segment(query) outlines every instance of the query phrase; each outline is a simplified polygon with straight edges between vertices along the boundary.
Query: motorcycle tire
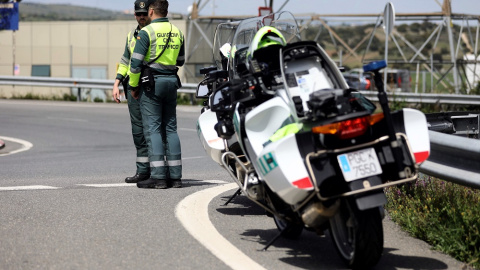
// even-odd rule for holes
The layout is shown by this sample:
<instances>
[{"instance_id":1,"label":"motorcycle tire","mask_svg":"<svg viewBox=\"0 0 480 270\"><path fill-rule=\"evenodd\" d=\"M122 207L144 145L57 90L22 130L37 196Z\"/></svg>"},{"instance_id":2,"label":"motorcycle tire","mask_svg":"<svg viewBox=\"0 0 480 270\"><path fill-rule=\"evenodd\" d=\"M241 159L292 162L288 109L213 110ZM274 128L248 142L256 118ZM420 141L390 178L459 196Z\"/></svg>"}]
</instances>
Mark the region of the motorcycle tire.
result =
<instances>
[{"instance_id":1,"label":"motorcycle tire","mask_svg":"<svg viewBox=\"0 0 480 270\"><path fill-rule=\"evenodd\" d=\"M273 216L273 218L277 227L280 232L282 232L282 236L287 239L291 239L294 240L299 238L303 230L303 225L288 221L284 219L279 218L275 216Z\"/></svg>"},{"instance_id":2,"label":"motorcycle tire","mask_svg":"<svg viewBox=\"0 0 480 270\"><path fill-rule=\"evenodd\" d=\"M382 218L379 209L375 208L362 211L358 210L354 201L350 200L343 200L341 208L335 216L330 219L330 232L336 249L343 261L352 269L367 269L376 265L382 256L384 239L383 232Z\"/></svg>"}]
</instances>

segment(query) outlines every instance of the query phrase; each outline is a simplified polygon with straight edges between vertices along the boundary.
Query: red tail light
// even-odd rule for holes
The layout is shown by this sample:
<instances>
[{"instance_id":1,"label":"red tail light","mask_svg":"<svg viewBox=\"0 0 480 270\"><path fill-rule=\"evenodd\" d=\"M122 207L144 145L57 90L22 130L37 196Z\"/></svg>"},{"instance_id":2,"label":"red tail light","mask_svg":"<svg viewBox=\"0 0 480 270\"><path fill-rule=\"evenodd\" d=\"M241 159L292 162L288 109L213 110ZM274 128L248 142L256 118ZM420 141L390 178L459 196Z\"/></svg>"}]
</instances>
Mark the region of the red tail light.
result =
<instances>
[{"instance_id":1,"label":"red tail light","mask_svg":"<svg viewBox=\"0 0 480 270\"><path fill-rule=\"evenodd\" d=\"M344 121L325 125L312 128L312 132L318 134L329 134L338 136L341 139L347 139L359 136L364 134L368 128L370 126L380 121L384 116L382 112L378 114L372 115Z\"/></svg>"}]
</instances>

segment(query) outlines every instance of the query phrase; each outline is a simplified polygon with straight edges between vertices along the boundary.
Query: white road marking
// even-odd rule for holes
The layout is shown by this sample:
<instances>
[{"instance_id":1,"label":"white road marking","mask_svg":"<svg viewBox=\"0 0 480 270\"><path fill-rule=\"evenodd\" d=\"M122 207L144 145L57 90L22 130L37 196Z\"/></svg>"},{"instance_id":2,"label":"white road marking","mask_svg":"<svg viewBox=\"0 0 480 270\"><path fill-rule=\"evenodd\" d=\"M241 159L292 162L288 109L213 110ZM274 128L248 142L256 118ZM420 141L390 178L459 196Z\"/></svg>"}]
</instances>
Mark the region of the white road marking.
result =
<instances>
[{"instance_id":1,"label":"white road marking","mask_svg":"<svg viewBox=\"0 0 480 270\"><path fill-rule=\"evenodd\" d=\"M186 128L179 128L179 130L187 131L196 132L198 131L196 129Z\"/></svg>"},{"instance_id":2,"label":"white road marking","mask_svg":"<svg viewBox=\"0 0 480 270\"><path fill-rule=\"evenodd\" d=\"M237 184L233 183L203 190L190 195L181 201L177 206L175 212L176 216L189 233L218 258L234 270L241 269L252 270L261 269L265 269L242 252L224 238L216 229L211 222L208 215L208 206L210 201L215 197L222 193L235 188L238 188Z\"/></svg>"},{"instance_id":3,"label":"white road marking","mask_svg":"<svg viewBox=\"0 0 480 270\"><path fill-rule=\"evenodd\" d=\"M27 141L19 139L8 137L6 137L0 136L0 139L8 141L11 141L22 145L22 147L21 148L11 152L3 154L0 154L0 156L5 156L21 152L26 151L33 147L33 144ZM8 143L7 141L6 143Z\"/></svg>"},{"instance_id":4,"label":"white road marking","mask_svg":"<svg viewBox=\"0 0 480 270\"><path fill-rule=\"evenodd\" d=\"M44 190L61 189L58 187L47 186L39 185L34 185L30 186L20 186L4 187L0 187L0 191L13 191L30 190Z\"/></svg>"},{"instance_id":5,"label":"white road marking","mask_svg":"<svg viewBox=\"0 0 480 270\"><path fill-rule=\"evenodd\" d=\"M16 186L4 187L0 187L0 191L10 191L31 190L49 190L62 189L66 187L56 187L40 185L32 185L30 186ZM90 187L99 188L105 188L128 187L136 187L136 183L115 183L113 184L76 184L76 186ZM184 180L184 183L201 183L220 184L224 184L228 182L221 180L210 180L194 181Z\"/></svg>"},{"instance_id":6,"label":"white road marking","mask_svg":"<svg viewBox=\"0 0 480 270\"><path fill-rule=\"evenodd\" d=\"M122 109L125 107L117 106L119 104L99 103L93 103L83 102L77 103L77 102L55 101L41 101L19 100L14 100L16 101L8 100L0 100L0 104L1 103L9 105L29 105L33 104L36 106L62 107L92 107L99 108L97 107L106 108L117 108ZM125 106L126 106L126 102L125 104L121 103Z\"/></svg>"},{"instance_id":7,"label":"white road marking","mask_svg":"<svg viewBox=\"0 0 480 270\"><path fill-rule=\"evenodd\" d=\"M202 159L206 157L207 156L197 156L199 157L194 157L182 158L182 160L187 160L198 159Z\"/></svg>"}]
</instances>

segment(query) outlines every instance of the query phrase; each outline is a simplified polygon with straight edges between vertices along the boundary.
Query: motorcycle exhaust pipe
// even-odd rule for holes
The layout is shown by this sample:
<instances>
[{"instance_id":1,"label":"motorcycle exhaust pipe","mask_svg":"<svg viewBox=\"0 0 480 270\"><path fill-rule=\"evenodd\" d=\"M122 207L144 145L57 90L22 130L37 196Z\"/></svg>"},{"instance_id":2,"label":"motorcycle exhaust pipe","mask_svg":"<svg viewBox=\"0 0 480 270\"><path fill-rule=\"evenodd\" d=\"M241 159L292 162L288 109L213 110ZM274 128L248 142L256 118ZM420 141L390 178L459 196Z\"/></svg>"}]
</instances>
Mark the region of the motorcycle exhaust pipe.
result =
<instances>
[{"instance_id":1,"label":"motorcycle exhaust pipe","mask_svg":"<svg viewBox=\"0 0 480 270\"><path fill-rule=\"evenodd\" d=\"M336 213L339 208L340 204L340 200L336 200L333 204L327 207L321 202L313 202L306 206L304 211L302 213L301 217L304 224L312 228L316 228L320 226L329 220L329 218L333 217Z\"/></svg>"}]
</instances>

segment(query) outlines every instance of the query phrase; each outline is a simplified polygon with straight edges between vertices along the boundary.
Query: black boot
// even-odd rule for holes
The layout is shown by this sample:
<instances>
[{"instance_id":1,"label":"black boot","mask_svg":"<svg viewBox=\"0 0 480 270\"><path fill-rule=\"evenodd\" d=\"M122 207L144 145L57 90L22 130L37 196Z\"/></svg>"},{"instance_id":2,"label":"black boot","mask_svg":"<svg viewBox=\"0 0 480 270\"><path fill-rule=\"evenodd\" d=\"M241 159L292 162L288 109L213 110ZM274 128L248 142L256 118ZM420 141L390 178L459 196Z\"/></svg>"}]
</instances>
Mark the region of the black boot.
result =
<instances>
[{"instance_id":1,"label":"black boot","mask_svg":"<svg viewBox=\"0 0 480 270\"><path fill-rule=\"evenodd\" d=\"M173 188L181 188L182 186L182 184L181 179L169 179L168 182L169 186Z\"/></svg>"},{"instance_id":2,"label":"black boot","mask_svg":"<svg viewBox=\"0 0 480 270\"><path fill-rule=\"evenodd\" d=\"M141 181L149 179L150 175L148 174L141 174L137 173L132 177L127 177L125 180L126 183L137 183Z\"/></svg>"},{"instance_id":3,"label":"black boot","mask_svg":"<svg viewBox=\"0 0 480 270\"><path fill-rule=\"evenodd\" d=\"M137 187L140 188L150 188L161 189L165 189L169 186L167 186L167 181L164 179L158 179L150 178L148 179L137 183Z\"/></svg>"}]
</instances>

